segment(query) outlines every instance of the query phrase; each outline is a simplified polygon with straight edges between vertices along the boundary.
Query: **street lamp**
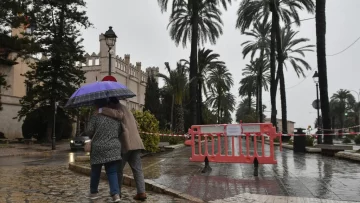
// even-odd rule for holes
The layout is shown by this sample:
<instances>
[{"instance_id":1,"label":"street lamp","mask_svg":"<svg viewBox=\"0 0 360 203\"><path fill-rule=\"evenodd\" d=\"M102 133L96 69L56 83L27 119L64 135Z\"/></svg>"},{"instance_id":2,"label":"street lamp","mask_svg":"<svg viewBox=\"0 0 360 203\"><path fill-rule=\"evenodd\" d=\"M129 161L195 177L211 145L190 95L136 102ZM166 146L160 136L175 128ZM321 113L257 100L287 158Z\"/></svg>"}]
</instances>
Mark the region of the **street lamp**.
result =
<instances>
[{"instance_id":1,"label":"street lamp","mask_svg":"<svg viewBox=\"0 0 360 203\"><path fill-rule=\"evenodd\" d=\"M318 93L319 85L319 78L318 73L316 70L313 76L313 79L316 85L316 95L317 101L316 99L317 103L317 130L318 128L317 133L317 144L321 144L322 140L322 136L320 134L319 136L320 130L319 131L320 124L320 122L319 117L320 119L319 111L320 107L319 100L319 91Z\"/></svg>"},{"instance_id":2,"label":"street lamp","mask_svg":"<svg viewBox=\"0 0 360 203\"><path fill-rule=\"evenodd\" d=\"M109 74L108 74L110 77L111 73L111 50L115 45L117 36L116 35L112 29L112 26L109 26L109 30L106 31L104 35L105 37L106 43L109 49L108 51L109 53Z\"/></svg>"}]
</instances>

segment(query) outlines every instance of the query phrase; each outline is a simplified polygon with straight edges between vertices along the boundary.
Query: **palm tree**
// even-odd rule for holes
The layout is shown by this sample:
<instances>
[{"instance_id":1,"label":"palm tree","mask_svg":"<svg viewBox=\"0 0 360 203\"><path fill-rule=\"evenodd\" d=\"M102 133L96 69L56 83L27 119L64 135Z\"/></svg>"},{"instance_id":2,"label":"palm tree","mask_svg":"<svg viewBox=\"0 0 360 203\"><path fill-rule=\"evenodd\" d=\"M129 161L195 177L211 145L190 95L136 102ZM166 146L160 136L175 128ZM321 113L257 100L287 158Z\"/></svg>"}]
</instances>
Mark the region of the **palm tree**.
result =
<instances>
[{"instance_id":1,"label":"palm tree","mask_svg":"<svg viewBox=\"0 0 360 203\"><path fill-rule=\"evenodd\" d=\"M213 52L213 50L203 48L198 51L198 71L197 78L198 82L197 93L197 102L198 108L197 106L198 113L197 113L199 124L203 124L203 117L202 113L203 105L203 98L202 100L203 93L207 96L207 87L206 83L208 74L212 68L214 68L217 66L221 66L225 64L223 61L219 61L219 59L220 55L216 53ZM189 63L188 61L183 59L182 62L183 60L187 66Z\"/></svg>"},{"instance_id":2,"label":"palm tree","mask_svg":"<svg viewBox=\"0 0 360 203\"><path fill-rule=\"evenodd\" d=\"M245 76L240 82L239 92L239 96L247 96L251 98L252 95L256 95L256 112L257 114L258 110L263 108L259 108L260 93L258 93L259 90L263 88L267 91L268 91L268 84L270 80L270 77L268 72L270 67L268 61L258 58L256 61L251 61L250 64L247 64L243 71L242 75ZM260 71L262 71L262 74L260 80L258 80L258 76ZM258 116L262 121L262 116ZM258 87L261 83L262 87Z\"/></svg>"},{"instance_id":3,"label":"palm tree","mask_svg":"<svg viewBox=\"0 0 360 203\"><path fill-rule=\"evenodd\" d=\"M282 64L281 68L278 68L278 72L280 83L281 108L282 110L282 123L283 129L282 127L283 134L287 134L287 114L285 82L284 74L282 67L283 65L287 69L288 65L292 66L298 77L302 76L305 77L303 66L307 70L311 70L311 66L301 57L305 57L305 52L312 52L313 45L302 45L310 40L306 38L295 38L298 32L294 31L289 27L282 29L281 34L281 45L282 45L281 49L282 53L277 55L281 55L282 57L278 59L278 64ZM289 137L287 136L283 137L285 142Z\"/></svg>"},{"instance_id":4,"label":"palm tree","mask_svg":"<svg viewBox=\"0 0 360 203\"><path fill-rule=\"evenodd\" d=\"M317 61L318 65L319 83L320 97L321 107L321 111L323 122L323 129L330 129L331 126L330 115L329 116L330 109L328 91L327 73L326 56L326 12L325 14L326 8L326 0L316 0L316 25L317 47ZM324 136L324 144L333 144L332 136ZM325 131L324 133L329 134L329 131Z\"/></svg>"},{"instance_id":5,"label":"palm tree","mask_svg":"<svg viewBox=\"0 0 360 203\"><path fill-rule=\"evenodd\" d=\"M350 110L352 110L356 102L354 97L350 92L349 90L345 90L341 89L335 93L331 98L331 103L335 112L338 112L337 116L339 119L341 128L344 128L345 113Z\"/></svg>"},{"instance_id":6,"label":"palm tree","mask_svg":"<svg viewBox=\"0 0 360 203\"><path fill-rule=\"evenodd\" d=\"M242 100L239 104L236 111L236 121L239 122L241 121L245 123L252 123L257 122L256 119L256 115L254 105L254 101L253 101L247 97L244 99L242 99ZM249 107L249 102L250 104L250 110Z\"/></svg>"},{"instance_id":7,"label":"palm tree","mask_svg":"<svg viewBox=\"0 0 360 203\"><path fill-rule=\"evenodd\" d=\"M264 60L265 55L265 51L269 48L268 45L270 42L269 37L271 26L272 25L264 20L262 23L259 20L254 23L254 28L250 31L245 31L244 34L253 37L254 39L253 41L249 40L240 45L244 46L243 50L243 54L244 58L245 58L247 54L251 53L251 60L253 59L254 55L258 52L260 52L260 56L259 59L263 59ZM262 106L262 78L261 80L263 73L263 66L259 66L259 71L258 69L256 84L257 82L257 99L256 106L258 107L255 109L260 109L260 111L256 110L257 113L258 111L259 122L263 124L263 110L262 108L258 108Z\"/></svg>"},{"instance_id":8,"label":"palm tree","mask_svg":"<svg viewBox=\"0 0 360 203\"><path fill-rule=\"evenodd\" d=\"M271 13L272 22L271 25L271 29L270 60L270 64L271 80L270 84L271 103L272 108L271 112L271 119L274 126L276 126L276 68L275 49L277 48L279 54L277 59L281 59L281 48L280 25L280 20L284 21L286 25L290 24L293 19L297 25L300 25L300 20L298 15L297 10L301 10L305 8L307 11L312 12L314 11L314 4L312 0L299 0L295 1L285 0L243 0L237 12L238 16L236 24L236 28L238 28L243 32L250 27L253 22L261 19L265 21L270 18L270 11ZM282 68L282 64L280 64L279 68Z\"/></svg>"},{"instance_id":9,"label":"palm tree","mask_svg":"<svg viewBox=\"0 0 360 203\"><path fill-rule=\"evenodd\" d=\"M231 73L228 70L225 66L216 66L215 68L211 70L208 77L208 81L207 85L210 90L210 93L207 100L208 104L217 111L218 123L220 123L220 119L221 117L220 113L222 105L223 100L223 97L225 97L227 92L231 90L230 89L233 85L233 81Z\"/></svg>"},{"instance_id":10,"label":"palm tree","mask_svg":"<svg viewBox=\"0 0 360 203\"><path fill-rule=\"evenodd\" d=\"M175 123L176 124L174 130L174 132L179 133L184 133L184 113L182 105L183 99L185 95L185 90L188 83L188 80L186 76L187 72L185 67L181 63L177 63L177 68L173 70L172 71L168 62L166 62L165 67L168 72L169 76L160 73L159 72L158 77L163 78L165 82L165 88L167 88L173 94L171 116L171 124ZM175 111L175 119L173 123L173 121L174 115L173 117Z\"/></svg>"},{"instance_id":11,"label":"palm tree","mask_svg":"<svg viewBox=\"0 0 360 203\"><path fill-rule=\"evenodd\" d=\"M221 13L217 5L222 4L225 9L227 8L227 2L231 4L231 0L225 1L227 0L172 0L172 11L170 18L170 35L177 45L178 45L181 41L184 47L189 39L191 42L190 65L189 77L191 82L190 85L190 96L191 100L190 104L192 124L197 124L197 107L196 103L197 95L197 78L196 78L198 71L197 55L199 42L205 43L208 39L213 44L215 44L217 39L222 33L222 21L220 17ZM171 1L167 0L158 0L162 12L167 11L168 5Z\"/></svg>"}]
</instances>

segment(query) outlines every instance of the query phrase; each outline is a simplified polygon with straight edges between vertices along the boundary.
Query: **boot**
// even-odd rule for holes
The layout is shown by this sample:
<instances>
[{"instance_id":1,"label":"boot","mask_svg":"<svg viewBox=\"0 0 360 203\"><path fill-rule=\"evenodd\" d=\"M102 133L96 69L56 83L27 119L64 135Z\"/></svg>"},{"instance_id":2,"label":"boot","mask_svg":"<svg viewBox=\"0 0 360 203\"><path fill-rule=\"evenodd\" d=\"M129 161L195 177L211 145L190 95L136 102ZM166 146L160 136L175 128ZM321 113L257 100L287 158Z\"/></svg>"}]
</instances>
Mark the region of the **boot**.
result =
<instances>
[{"instance_id":1,"label":"boot","mask_svg":"<svg viewBox=\"0 0 360 203\"><path fill-rule=\"evenodd\" d=\"M137 200L145 201L147 198L146 193L139 193L135 196L133 196L135 197L132 199Z\"/></svg>"}]
</instances>

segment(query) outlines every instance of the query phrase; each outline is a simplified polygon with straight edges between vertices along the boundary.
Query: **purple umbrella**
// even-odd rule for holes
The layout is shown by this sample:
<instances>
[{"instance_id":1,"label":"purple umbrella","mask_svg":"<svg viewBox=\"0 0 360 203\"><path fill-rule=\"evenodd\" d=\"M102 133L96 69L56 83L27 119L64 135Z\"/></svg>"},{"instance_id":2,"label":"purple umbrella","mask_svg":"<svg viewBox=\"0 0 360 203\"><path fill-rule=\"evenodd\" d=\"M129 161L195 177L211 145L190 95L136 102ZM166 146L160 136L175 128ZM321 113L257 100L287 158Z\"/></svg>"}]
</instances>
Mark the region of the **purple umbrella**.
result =
<instances>
[{"instance_id":1,"label":"purple umbrella","mask_svg":"<svg viewBox=\"0 0 360 203\"><path fill-rule=\"evenodd\" d=\"M100 99L115 97L119 99L124 99L128 98L135 97L136 95L124 85L121 84L117 82L107 81L104 81L100 82L96 82L89 84L87 84L81 87L74 93L73 94L68 101L65 107L74 107L89 106L93 105L95 100Z\"/></svg>"}]
</instances>

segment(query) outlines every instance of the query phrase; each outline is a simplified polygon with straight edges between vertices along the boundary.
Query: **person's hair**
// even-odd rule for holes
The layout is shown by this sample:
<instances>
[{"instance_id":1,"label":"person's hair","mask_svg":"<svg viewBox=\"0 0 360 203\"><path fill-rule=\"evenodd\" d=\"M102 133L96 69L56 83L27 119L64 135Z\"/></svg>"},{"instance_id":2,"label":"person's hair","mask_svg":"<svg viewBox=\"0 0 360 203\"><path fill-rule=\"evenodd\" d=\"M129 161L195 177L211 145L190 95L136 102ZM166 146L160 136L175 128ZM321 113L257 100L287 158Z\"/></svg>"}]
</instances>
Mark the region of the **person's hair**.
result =
<instances>
[{"instance_id":1,"label":"person's hair","mask_svg":"<svg viewBox=\"0 0 360 203\"><path fill-rule=\"evenodd\" d=\"M97 99L96 101L95 99L94 105L95 103L96 107L101 108L105 107L109 104L108 103L107 99Z\"/></svg>"},{"instance_id":2,"label":"person's hair","mask_svg":"<svg viewBox=\"0 0 360 203\"><path fill-rule=\"evenodd\" d=\"M110 97L109 102L113 104L119 104L119 100L115 97Z\"/></svg>"}]
</instances>

